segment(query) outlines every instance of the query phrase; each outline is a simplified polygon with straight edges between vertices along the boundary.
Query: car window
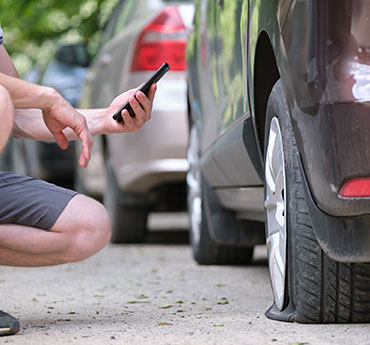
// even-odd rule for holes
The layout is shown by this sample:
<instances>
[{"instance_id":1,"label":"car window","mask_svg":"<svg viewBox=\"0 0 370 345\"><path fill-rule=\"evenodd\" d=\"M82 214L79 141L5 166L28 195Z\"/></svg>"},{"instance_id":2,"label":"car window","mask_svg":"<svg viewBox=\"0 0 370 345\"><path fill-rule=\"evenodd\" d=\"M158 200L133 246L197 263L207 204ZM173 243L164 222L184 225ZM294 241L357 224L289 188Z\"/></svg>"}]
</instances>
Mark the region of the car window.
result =
<instances>
[{"instance_id":1,"label":"car window","mask_svg":"<svg viewBox=\"0 0 370 345\"><path fill-rule=\"evenodd\" d=\"M114 9L110 17L110 18L107 22L104 32L103 36L102 45L104 45L114 36L115 30L116 25L123 6L126 1L127 0L121 0Z\"/></svg>"},{"instance_id":2,"label":"car window","mask_svg":"<svg viewBox=\"0 0 370 345\"><path fill-rule=\"evenodd\" d=\"M125 0L125 1L119 12L119 14L114 30L114 35L121 31L124 27L128 25L131 20L135 19L135 16L133 12L135 8L135 6L136 0Z\"/></svg>"}]
</instances>

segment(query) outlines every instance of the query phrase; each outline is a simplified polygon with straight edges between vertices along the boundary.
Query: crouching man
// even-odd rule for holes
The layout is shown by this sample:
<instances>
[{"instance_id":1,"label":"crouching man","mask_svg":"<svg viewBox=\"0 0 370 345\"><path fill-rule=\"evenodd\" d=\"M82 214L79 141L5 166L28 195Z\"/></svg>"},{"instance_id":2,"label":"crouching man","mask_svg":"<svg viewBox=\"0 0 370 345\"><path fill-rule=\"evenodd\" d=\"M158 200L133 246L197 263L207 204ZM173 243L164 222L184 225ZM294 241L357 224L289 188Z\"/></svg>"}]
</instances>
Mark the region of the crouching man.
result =
<instances>
[{"instance_id":1,"label":"crouching man","mask_svg":"<svg viewBox=\"0 0 370 345\"><path fill-rule=\"evenodd\" d=\"M102 249L110 239L110 221L106 210L99 202L70 190L55 186L44 181L7 172L0 172L0 265L19 266L46 266L79 261L87 258ZM79 163L82 167L86 167L90 158L94 135L135 131L141 127L150 119L153 100L157 86L152 86L147 96L140 91L133 97L135 90L128 91L118 96L107 109L94 109L76 110L54 89L37 85L21 80L2 43L2 32L0 27L0 152L4 148L10 136L46 141L55 140L62 149L66 149L70 140L80 140L82 146ZM0 310L0 335L10 335L19 331L19 321L12 316ZM114 121L111 117L127 99L136 115L133 119L125 109L122 113L123 123Z\"/></svg>"}]
</instances>

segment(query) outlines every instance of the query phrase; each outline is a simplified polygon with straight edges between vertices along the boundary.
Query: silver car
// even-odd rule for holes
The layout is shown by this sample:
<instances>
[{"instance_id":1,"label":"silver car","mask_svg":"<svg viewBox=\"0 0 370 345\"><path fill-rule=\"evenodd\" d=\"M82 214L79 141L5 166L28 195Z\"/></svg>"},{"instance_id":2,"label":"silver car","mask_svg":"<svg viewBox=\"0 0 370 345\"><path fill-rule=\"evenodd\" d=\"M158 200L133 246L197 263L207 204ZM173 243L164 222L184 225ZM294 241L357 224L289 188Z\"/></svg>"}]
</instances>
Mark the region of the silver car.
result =
<instances>
[{"instance_id":1,"label":"silver car","mask_svg":"<svg viewBox=\"0 0 370 345\"><path fill-rule=\"evenodd\" d=\"M150 0L125 0L119 2L106 28L101 49L91 66L86 79L81 106L94 108L107 107L116 95L126 90L138 87L166 60L172 68L159 83L152 112L152 119L137 133L101 136L96 138L91 161L87 169L77 168L75 179L77 189L93 196L103 196L104 202L110 213L112 224L112 242L142 242L145 238L148 214L152 211L170 211L185 209L186 202L185 181L187 169L186 150L188 139L186 86L186 50L187 38L194 15L194 7L192 1Z\"/></svg>"}]
</instances>

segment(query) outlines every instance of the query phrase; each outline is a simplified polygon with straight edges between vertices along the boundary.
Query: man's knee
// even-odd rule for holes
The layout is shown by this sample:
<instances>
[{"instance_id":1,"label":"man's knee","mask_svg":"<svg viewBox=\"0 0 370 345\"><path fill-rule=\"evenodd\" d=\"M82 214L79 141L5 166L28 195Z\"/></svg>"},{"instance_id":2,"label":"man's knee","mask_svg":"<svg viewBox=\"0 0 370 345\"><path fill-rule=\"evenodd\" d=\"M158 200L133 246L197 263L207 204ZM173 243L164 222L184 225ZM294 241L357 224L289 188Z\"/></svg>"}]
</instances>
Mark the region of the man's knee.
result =
<instances>
[{"instance_id":1,"label":"man's knee","mask_svg":"<svg viewBox=\"0 0 370 345\"><path fill-rule=\"evenodd\" d=\"M12 131L14 116L14 107L9 93L6 88L5 88L0 85L0 120L1 124L0 133L0 152L4 147Z\"/></svg>"},{"instance_id":2,"label":"man's knee","mask_svg":"<svg viewBox=\"0 0 370 345\"><path fill-rule=\"evenodd\" d=\"M14 116L14 108L12 100L10 95L7 89L0 85L0 113L1 119L7 123L11 123L12 124Z\"/></svg>"},{"instance_id":3,"label":"man's knee","mask_svg":"<svg viewBox=\"0 0 370 345\"><path fill-rule=\"evenodd\" d=\"M62 215L64 218L69 217L69 219L63 224L68 227L69 227L67 235L69 239L68 247L65 252L65 262L71 262L80 261L86 259L100 250L109 242L110 236L110 221L108 213L102 204L92 199L82 195L76 195L67 206Z\"/></svg>"}]
</instances>

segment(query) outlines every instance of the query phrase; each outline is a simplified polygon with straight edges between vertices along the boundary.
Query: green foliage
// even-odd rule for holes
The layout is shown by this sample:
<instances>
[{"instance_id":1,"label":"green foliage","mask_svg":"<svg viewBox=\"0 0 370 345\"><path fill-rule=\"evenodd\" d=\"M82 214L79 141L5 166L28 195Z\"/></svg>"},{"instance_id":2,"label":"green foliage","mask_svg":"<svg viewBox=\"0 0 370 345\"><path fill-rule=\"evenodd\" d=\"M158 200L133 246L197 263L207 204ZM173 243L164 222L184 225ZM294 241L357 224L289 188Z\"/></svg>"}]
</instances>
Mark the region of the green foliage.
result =
<instances>
[{"instance_id":1,"label":"green foliage","mask_svg":"<svg viewBox=\"0 0 370 345\"><path fill-rule=\"evenodd\" d=\"M53 56L58 45L62 43L71 43L86 42L89 52L94 55L99 45L102 33L101 29L109 17L112 10L119 0L5 0L0 1L0 19L4 34L4 43L21 75L32 66L42 66Z\"/></svg>"}]
</instances>

